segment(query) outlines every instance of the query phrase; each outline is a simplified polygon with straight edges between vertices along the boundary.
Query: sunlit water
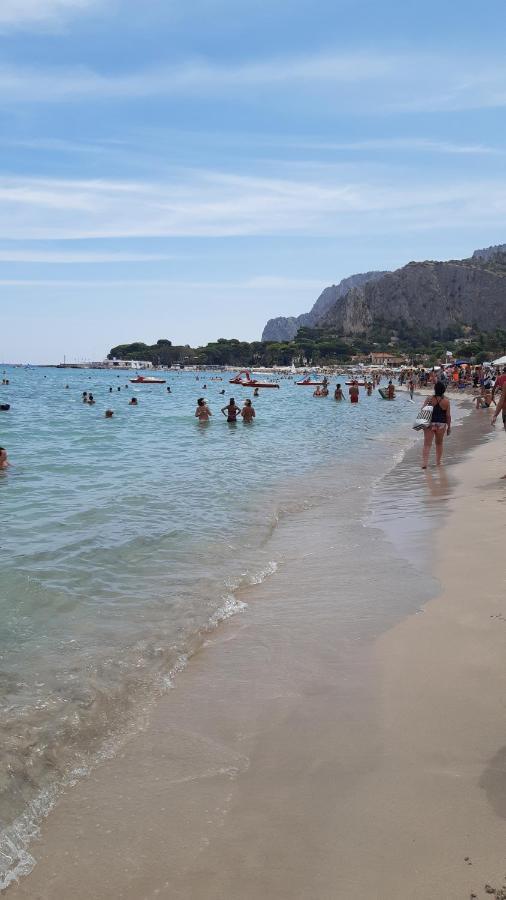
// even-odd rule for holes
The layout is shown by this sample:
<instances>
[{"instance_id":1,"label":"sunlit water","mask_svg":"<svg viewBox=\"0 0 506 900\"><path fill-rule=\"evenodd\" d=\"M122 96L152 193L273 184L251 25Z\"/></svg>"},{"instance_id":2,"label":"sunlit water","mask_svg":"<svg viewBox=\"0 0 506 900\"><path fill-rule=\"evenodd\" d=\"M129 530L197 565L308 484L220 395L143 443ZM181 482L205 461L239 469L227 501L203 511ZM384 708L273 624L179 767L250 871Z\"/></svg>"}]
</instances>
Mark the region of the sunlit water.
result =
<instances>
[{"instance_id":1,"label":"sunlit water","mask_svg":"<svg viewBox=\"0 0 506 900\"><path fill-rule=\"evenodd\" d=\"M151 700L166 687L207 633L239 608L238 588L268 578L276 569L269 539L281 518L335 497L336 514L353 515L353 493L369 489L412 440L411 425L416 408L400 395L394 404L363 395L358 406L312 397L312 390L280 378L280 390L264 390L254 402L258 416L252 426L228 424L219 409L233 393L239 404L251 391L227 384L229 376L175 372L164 374L168 385L134 386L126 373L43 369L6 369L11 385L0 387L0 400L12 404L9 413L0 412L0 445L7 448L12 467L0 476L1 535L0 540L0 684L2 745L0 755L0 872L30 867L24 852L26 833L35 814L50 803L56 785L84 771L98 753L110 752L116 738L138 724ZM197 396L206 395L214 416L208 425L199 425L194 417ZM81 403L82 390L93 391L96 406ZM115 410L112 421L103 416L107 406ZM127 405L131 395L138 397L138 408Z\"/></svg>"}]
</instances>

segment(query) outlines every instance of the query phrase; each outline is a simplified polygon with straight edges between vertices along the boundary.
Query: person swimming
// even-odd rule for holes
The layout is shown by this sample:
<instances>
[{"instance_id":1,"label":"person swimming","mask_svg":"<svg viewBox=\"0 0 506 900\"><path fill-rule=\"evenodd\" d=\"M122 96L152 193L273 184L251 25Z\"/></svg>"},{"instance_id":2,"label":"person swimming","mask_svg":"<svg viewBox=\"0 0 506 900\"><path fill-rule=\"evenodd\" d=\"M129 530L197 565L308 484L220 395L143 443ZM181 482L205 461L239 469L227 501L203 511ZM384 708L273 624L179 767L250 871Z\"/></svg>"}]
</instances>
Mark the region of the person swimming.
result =
<instances>
[{"instance_id":1,"label":"person swimming","mask_svg":"<svg viewBox=\"0 0 506 900\"><path fill-rule=\"evenodd\" d=\"M132 397L130 400L128 405L138 405L138 400L136 397Z\"/></svg>"},{"instance_id":2,"label":"person swimming","mask_svg":"<svg viewBox=\"0 0 506 900\"><path fill-rule=\"evenodd\" d=\"M86 402L90 405L96 404L92 393L91 392L88 396L87 401L83 401Z\"/></svg>"},{"instance_id":3,"label":"person swimming","mask_svg":"<svg viewBox=\"0 0 506 900\"><path fill-rule=\"evenodd\" d=\"M105 418L112 418L114 414L113 410L109 409L108 408L105 412Z\"/></svg>"},{"instance_id":4,"label":"person swimming","mask_svg":"<svg viewBox=\"0 0 506 900\"><path fill-rule=\"evenodd\" d=\"M8 460L7 453L7 452L4 447L0 447L0 469L6 469L8 468L10 464Z\"/></svg>"},{"instance_id":5,"label":"person swimming","mask_svg":"<svg viewBox=\"0 0 506 900\"><path fill-rule=\"evenodd\" d=\"M253 395L254 397L258 397L259 395L259 390L257 386L254 390L254 394ZM224 394L224 391L223 392Z\"/></svg>"},{"instance_id":6,"label":"person swimming","mask_svg":"<svg viewBox=\"0 0 506 900\"><path fill-rule=\"evenodd\" d=\"M222 414L227 416L227 423L235 423L237 420L237 415L241 412L240 408L236 405L234 397L229 399L229 404L221 409Z\"/></svg>"},{"instance_id":7,"label":"person swimming","mask_svg":"<svg viewBox=\"0 0 506 900\"><path fill-rule=\"evenodd\" d=\"M88 393L87 391L83 391L82 394L82 401L83 403L87 403L88 401Z\"/></svg>"},{"instance_id":8,"label":"person swimming","mask_svg":"<svg viewBox=\"0 0 506 900\"><path fill-rule=\"evenodd\" d=\"M212 413L207 404L204 397L197 400L197 407L195 413L195 417L199 419L199 423L204 423L209 421L210 416L212 416Z\"/></svg>"},{"instance_id":9,"label":"person swimming","mask_svg":"<svg viewBox=\"0 0 506 900\"><path fill-rule=\"evenodd\" d=\"M240 413L244 423L251 423L253 419L256 415L255 409L253 408L251 399L247 398L245 401L243 408Z\"/></svg>"},{"instance_id":10,"label":"person swimming","mask_svg":"<svg viewBox=\"0 0 506 900\"><path fill-rule=\"evenodd\" d=\"M344 399L342 389L340 384L337 384L334 393L334 398L336 401L340 401Z\"/></svg>"}]
</instances>

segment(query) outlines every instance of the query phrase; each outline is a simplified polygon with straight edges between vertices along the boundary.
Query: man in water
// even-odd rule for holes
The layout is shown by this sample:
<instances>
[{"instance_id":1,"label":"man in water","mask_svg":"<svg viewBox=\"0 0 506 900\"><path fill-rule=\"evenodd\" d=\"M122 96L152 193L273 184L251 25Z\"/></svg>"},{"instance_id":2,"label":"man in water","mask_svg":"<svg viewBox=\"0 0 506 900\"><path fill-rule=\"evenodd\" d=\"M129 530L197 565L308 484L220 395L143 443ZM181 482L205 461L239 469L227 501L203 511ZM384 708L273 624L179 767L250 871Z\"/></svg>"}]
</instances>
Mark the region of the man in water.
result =
<instances>
[{"instance_id":1,"label":"man in water","mask_svg":"<svg viewBox=\"0 0 506 900\"><path fill-rule=\"evenodd\" d=\"M359 389L358 385L356 381L352 381L352 383L349 389L350 403L359 403Z\"/></svg>"},{"instance_id":2,"label":"man in water","mask_svg":"<svg viewBox=\"0 0 506 900\"><path fill-rule=\"evenodd\" d=\"M387 391L387 396L388 400L393 400L395 397L395 388L392 381L390 380L388 384Z\"/></svg>"}]
</instances>

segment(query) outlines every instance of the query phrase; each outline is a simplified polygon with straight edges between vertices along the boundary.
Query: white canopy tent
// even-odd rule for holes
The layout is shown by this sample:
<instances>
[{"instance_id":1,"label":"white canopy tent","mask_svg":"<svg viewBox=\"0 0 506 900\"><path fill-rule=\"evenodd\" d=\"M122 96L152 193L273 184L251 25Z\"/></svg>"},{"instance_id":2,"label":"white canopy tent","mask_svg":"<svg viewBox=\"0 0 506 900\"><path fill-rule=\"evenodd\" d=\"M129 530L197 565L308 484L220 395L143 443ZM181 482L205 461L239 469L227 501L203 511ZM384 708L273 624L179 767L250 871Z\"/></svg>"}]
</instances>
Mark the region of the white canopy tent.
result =
<instances>
[{"instance_id":1,"label":"white canopy tent","mask_svg":"<svg viewBox=\"0 0 506 900\"><path fill-rule=\"evenodd\" d=\"M506 365L506 355L503 356L493 361L493 364L496 365Z\"/></svg>"}]
</instances>

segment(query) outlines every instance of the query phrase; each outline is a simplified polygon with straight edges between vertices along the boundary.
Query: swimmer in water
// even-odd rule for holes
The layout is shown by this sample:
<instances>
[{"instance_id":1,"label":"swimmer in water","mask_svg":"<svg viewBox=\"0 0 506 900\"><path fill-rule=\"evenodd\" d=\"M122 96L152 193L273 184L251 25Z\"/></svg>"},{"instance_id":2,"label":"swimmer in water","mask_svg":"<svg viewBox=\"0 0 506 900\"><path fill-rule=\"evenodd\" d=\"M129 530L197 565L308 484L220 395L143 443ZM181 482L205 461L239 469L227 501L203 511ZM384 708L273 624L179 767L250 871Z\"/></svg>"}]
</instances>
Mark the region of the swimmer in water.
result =
<instances>
[{"instance_id":1,"label":"swimmer in water","mask_svg":"<svg viewBox=\"0 0 506 900\"><path fill-rule=\"evenodd\" d=\"M82 401L83 403L87 403L88 401L88 393L87 391L83 391L82 394Z\"/></svg>"},{"instance_id":2,"label":"swimmer in water","mask_svg":"<svg viewBox=\"0 0 506 900\"><path fill-rule=\"evenodd\" d=\"M249 398L245 400L243 408L240 413L243 419L243 423L251 423L253 419L256 415L255 410L252 405L252 402Z\"/></svg>"},{"instance_id":3,"label":"swimmer in water","mask_svg":"<svg viewBox=\"0 0 506 900\"><path fill-rule=\"evenodd\" d=\"M108 408L105 412L105 418L112 418L114 413L113 414L113 410L109 409Z\"/></svg>"},{"instance_id":4,"label":"swimmer in water","mask_svg":"<svg viewBox=\"0 0 506 900\"><path fill-rule=\"evenodd\" d=\"M337 384L335 390L334 394L334 398L336 401L340 401L344 399L342 389L340 384Z\"/></svg>"},{"instance_id":5,"label":"swimmer in water","mask_svg":"<svg viewBox=\"0 0 506 900\"><path fill-rule=\"evenodd\" d=\"M197 402L197 407L195 413L195 417L199 419L199 423L203 423L208 422L210 417L212 414L204 398L199 398Z\"/></svg>"},{"instance_id":6,"label":"swimmer in water","mask_svg":"<svg viewBox=\"0 0 506 900\"><path fill-rule=\"evenodd\" d=\"M136 397L132 397L128 405L138 405L138 400Z\"/></svg>"},{"instance_id":7,"label":"swimmer in water","mask_svg":"<svg viewBox=\"0 0 506 900\"><path fill-rule=\"evenodd\" d=\"M0 469L6 469L8 468L10 464L8 460L7 453L7 452L4 447L0 447Z\"/></svg>"},{"instance_id":8,"label":"swimmer in water","mask_svg":"<svg viewBox=\"0 0 506 900\"><path fill-rule=\"evenodd\" d=\"M95 404L95 401L92 393L91 392L88 396L87 402L90 406L91 405Z\"/></svg>"},{"instance_id":9,"label":"swimmer in water","mask_svg":"<svg viewBox=\"0 0 506 900\"><path fill-rule=\"evenodd\" d=\"M241 412L240 408L236 405L234 397L229 399L229 404L221 409L222 414L227 416L227 423L235 423L237 420L237 415Z\"/></svg>"},{"instance_id":10,"label":"swimmer in water","mask_svg":"<svg viewBox=\"0 0 506 900\"><path fill-rule=\"evenodd\" d=\"M349 388L350 403L359 403L359 388L357 382L354 380Z\"/></svg>"},{"instance_id":11,"label":"swimmer in water","mask_svg":"<svg viewBox=\"0 0 506 900\"><path fill-rule=\"evenodd\" d=\"M259 390L257 386L254 390L254 394L253 395L254 397L258 397L259 395ZM223 392L224 394L224 391Z\"/></svg>"},{"instance_id":12,"label":"swimmer in water","mask_svg":"<svg viewBox=\"0 0 506 900\"><path fill-rule=\"evenodd\" d=\"M167 389L166 389L168 393L171 393L171 389L170 386L167 386Z\"/></svg>"}]
</instances>

